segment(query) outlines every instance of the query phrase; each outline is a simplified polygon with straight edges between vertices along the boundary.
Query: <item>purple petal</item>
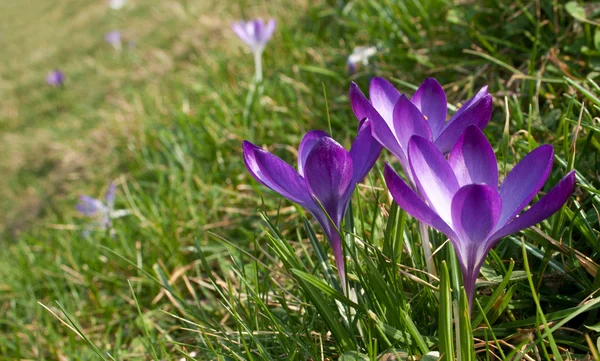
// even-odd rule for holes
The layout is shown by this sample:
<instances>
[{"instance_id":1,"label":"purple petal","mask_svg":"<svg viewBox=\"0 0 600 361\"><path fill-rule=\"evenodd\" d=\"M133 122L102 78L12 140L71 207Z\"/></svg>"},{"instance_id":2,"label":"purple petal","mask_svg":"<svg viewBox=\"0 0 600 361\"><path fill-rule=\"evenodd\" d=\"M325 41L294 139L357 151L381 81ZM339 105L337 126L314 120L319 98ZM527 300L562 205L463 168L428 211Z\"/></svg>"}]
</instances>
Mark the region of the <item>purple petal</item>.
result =
<instances>
[{"instance_id":1,"label":"purple petal","mask_svg":"<svg viewBox=\"0 0 600 361\"><path fill-rule=\"evenodd\" d=\"M272 36L276 27L276 22L274 19L270 19L264 26L261 32L261 41L262 43L266 43Z\"/></svg>"},{"instance_id":2,"label":"purple petal","mask_svg":"<svg viewBox=\"0 0 600 361\"><path fill-rule=\"evenodd\" d=\"M361 123L359 127L358 133L352 145L349 153L352 159L354 176L353 177L353 184L360 183L374 165L380 155L382 148L378 141L372 136L371 127L371 121L365 118Z\"/></svg>"},{"instance_id":3,"label":"purple petal","mask_svg":"<svg viewBox=\"0 0 600 361\"><path fill-rule=\"evenodd\" d=\"M352 83L349 91L350 100L355 116L360 120L367 118L369 119L373 137L382 145L395 155L403 164L407 164L405 152L403 151L390 126L381 116L373 106L366 98L359 88L355 83Z\"/></svg>"},{"instance_id":4,"label":"purple petal","mask_svg":"<svg viewBox=\"0 0 600 361\"><path fill-rule=\"evenodd\" d=\"M114 207L114 203L116 194L116 186L112 181L109 185L107 192L105 196L105 200L106 204L111 211Z\"/></svg>"},{"instance_id":5,"label":"purple petal","mask_svg":"<svg viewBox=\"0 0 600 361\"><path fill-rule=\"evenodd\" d=\"M459 189L458 183L452 169L443 154L428 140L419 136L413 136L409 143L408 157L415 181L422 193L427 199L430 205L443 220L450 225L451 222L451 203L454 195Z\"/></svg>"},{"instance_id":6,"label":"purple petal","mask_svg":"<svg viewBox=\"0 0 600 361\"><path fill-rule=\"evenodd\" d=\"M499 193L502 199L503 207L498 226L498 228L502 227L520 213L524 208L535 196L543 186L552 168L553 156L553 149L551 145L542 145L531 152L520 161L509 173L499 188Z\"/></svg>"},{"instance_id":7,"label":"purple petal","mask_svg":"<svg viewBox=\"0 0 600 361\"><path fill-rule=\"evenodd\" d=\"M469 184L459 189L452 200L452 226L458 237L457 242L460 248L485 248L485 242L497 223L502 209L502 201L496 189L490 186L483 184Z\"/></svg>"},{"instance_id":8,"label":"purple petal","mask_svg":"<svg viewBox=\"0 0 600 361\"><path fill-rule=\"evenodd\" d=\"M339 227L352 192L355 186L352 182L353 178L353 171L352 158L346 149L330 137L324 137L314 146L307 159L305 165L305 180L311 192L319 201L334 222Z\"/></svg>"},{"instance_id":9,"label":"purple petal","mask_svg":"<svg viewBox=\"0 0 600 361\"><path fill-rule=\"evenodd\" d=\"M364 95L356 83L352 82L350 87L349 94L350 101L352 109L356 117L360 121L369 117L369 113L373 107L369 101Z\"/></svg>"},{"instance_id":10,"label":"purple petal","mask_svg":"<svg viewBox=\"0 0 600 361\"><path fill-rule=\"evenodd\" d=\"M441 85L433 78L427 78L422 84L413 96L412 101L414 104L426 118L430 127L434 138L437 138L446 122L447 116L447 99L444 91Z\"/></svg>"},{"instance_id":11,"label":"purple petal","mask_svg":"<svg viewBox=\"0 0 600 361\"><path fill-rule=\"evenodd\" d=\"M456 238L455 234L445 221L441 219L439 215L430 208L397 174L390 165L386 163L384 173L386 184L393 198L399 206L414 218L436 229L445 234L451 239Z\"/></svg>"},{"instance_id":12,"label":"purple petal","mask_svg":"<svg viewBox=\"0 0 600 361\"><path fill-rule=\"evenodd\" d=\"M393 111L394 127L396 136L404 152L407 152L409 141L414 134L430 140L432 139L432 133L429 125L419 110L405 95L401 95L395 106Z\"/></svg>"},{"instance_id":13,"label":"purple petal","mask_svg":"<svg viewBox=\"0 0 600 361\"><path fill-rule=\"evenodd\" d=\"M324 137L330 137L326 132L319 130L313 130L306 133L301 142L299 147L298 162L298 172L300 176L304 176L304 166L307 158L310 153L317 142Z\"/></svg>"},{"instance_id":14,"label":"purple petal","mask_svg":"<svg viewBox=\"0 0 600 361\"><path fill-rule=\"evenodd\" d=\"M238 21L240 22L234 22L232 25L232 29L237 36L245 43L251 47L255 47L256 43L252 35L248 34L247 29L247 25L250 24L243 21Z\"/></svg>"},{"instance_id":15,"label":"purple petal","mask_svg":"<svg viewBox=\"0 0 600 361\"><path fill-rule=\"evenodd\" d=\"M540 222L549 217L561 208L571 195L573 191L575 183L575 171L571 171L550 191L529 209L493 234L490 238L491 243L508 235L529 227Z\"/></svg>"},{"instance_id":16,"label":"purple petal","mask_svg":"<svg viewBox=\"0 0 600 361\"><path fill-rule=\"evenodd\" d=\"M491 117L492 109L492 99L490 95L485 95L476 102L470 105L468 108L454 116L448 121L438 137L434 142L437 148L444 154L448 153L467 126L473 124L482 129L487 125Z\"/></svg>"},{"instance_id":17,"label":"purple petal","mask_svg":"<svg viewBox=\"0 0 600 361\"><path fill-rule=\"evenodd\" d=\"M487 254L487 238L496 225L499 218L502 206L502 201L495 187L481 184L471 184L463 187L457 192L452 201L452 226L458 237L452 240L461 264L464 280L465 289L470 301L474 292L476 279L482 264Z\"/></svg>"},{"instance_id":18,"label":"purple petal","mask_svg":"<svg viewBox=\"0 0 600 361\"><path fill-rule=\"evenodd\" d=\"M80 202L76 206L77 211L86 216L93 216L97 214L97 212L104 210L105 206L100 200L84 195L80 196Z\"/></svg>"},{"instance_id":19,"label":"purple petal","mask_svg":"<svg viewBox=\"0 0 600 361\"><path fill-rule=\"evenodd\" d=\"M476 103L482 98L488 95L488 87L484 86L471 98L466 102L465 101L464 105L457 110L452 117L452 118L456 118L462 114L465 110L469 109L472 105Z\"/></svg>"},{"instance_id":20,"label":"purple petal","mask_svg":"<svg viewBox=\"0 0 600 361\"><path fill-rule=\"evenodd\" d=\"M468 184L486 184L495 188L498 188L498 172L496 156L491 145L481 130L476 125L469 125L456 143L450 153L448 161L454 172L461 187Z\"/></svg>"},{"instance_id":21,"label":"purple petal","mask_svg":"<svg viewBox=\"0 0 600 361\"><path fill-rule=\"evenodd\" d=\"M371 80L369 94L371 102L373 106L381 116L388 124L391 130L393 128L393 109L400 96L399 91L385 79L378 77L376 77Z\"/></svg>"},{"instance_id":22,"label":"purple petal","mask_svg":"<svg viewBox=\"0 0 600 361\"><path fill-rule=\"evenodd\" d=\"M52 86L59 86L63 85L64 81L64 75L61 71L57 70L56 70L49 72L46 79L47 83L48 84Z\"/></svg>"},{"instance_id":23,"label":"purple petal","mask_svg":"<svg viewBox=\"0 0 600 361\"><path fill-rule=\"evenodd\" d=\"M303 178L288 164L279 158L247 141L243 141L243 148L244 162L249 173L259 182L290 200L310 209L314 209L314 202L307 188Z\"/></svg>"},{"instance_id":24,"label":"purple petal","mask_svg":"<svg viewBox=\"0 0 600 361\"><path fill-rule=\"evenodd\" d=\"M258 40L260 32L263 26L263 20L261 19L253 19L255 20L251 20L246 23L246 31L249 36L250 36L256 41Z\"/></svg>"}]
</instances>

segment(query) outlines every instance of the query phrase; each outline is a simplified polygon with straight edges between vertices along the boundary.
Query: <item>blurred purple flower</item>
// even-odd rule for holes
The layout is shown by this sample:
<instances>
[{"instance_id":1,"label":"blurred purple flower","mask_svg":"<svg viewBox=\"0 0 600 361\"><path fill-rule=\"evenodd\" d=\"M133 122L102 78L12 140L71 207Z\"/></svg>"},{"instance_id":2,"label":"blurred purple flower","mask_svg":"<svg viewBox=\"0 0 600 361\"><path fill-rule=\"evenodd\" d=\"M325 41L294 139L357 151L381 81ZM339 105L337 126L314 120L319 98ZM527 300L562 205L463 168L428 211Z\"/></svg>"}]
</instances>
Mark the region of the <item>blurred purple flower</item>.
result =
<instances>
[{"instance_id":1,"label":"blurred purple flower","mask_svg":"<svg viewBox=\"0 0 600 361\"><path fill-rule=\"evenodd\" d=\"M59 70L57 69L48 73L46 79L47 84L55 87L62 86L64 83L65 77L63 73Z\"/></svg>"},{"instance_id":2,"label":"blurred purple flower","mask_svg":"<svg viewBox=\"0 0 600 361\"><path fill-rule=\"evenodd\" d=\"M483 129L489 122L492 110L492 99L485 86L469 100L447 121L447 102L445 92L439 83L433 78L426 79L418 89L411 99L397 90L385 79L377 77L370 81L370 102L364 95L355 83L351 83L350 94L351 105L355 114L358 119L369 118L372 123L373 136L386 148L398 158L407 174L409 175L406 156L409 139L414 135L418 135L432 141L438 150L446 155L467 126L474 124Z\"/></svg>"},{"instance_id":3,"label":"blurred purple flower","mask_svg":"<svg viewBox=\"0 0 600 361\"><path fill-rule=\"evenodd\" d=\"M255 80L259 83L262 79L262 53L266 44L273 34L276 26L275 19L270 19L266 24L261 18L248 21L237 21L232 24L232 28L236 35L245 43L249 46L254 56L255 66Z\"/></svg>"},{"instance_id":4,"label":"blurred purple flower","mask_svg":"<svg viewBox=\"0 0 600 361\"><path fill-rule=\"evenodd\" d=\"M106 33L104 37L105 41L114 47L114 48L119 49L121 46L121 33L118 31L113 31Z\"/></svg>"},{"instance_id":5,"label":"blurred purple flower","mask_svg":"<svg viewBox=\"0 0 600 361\"><path fill-rule=\"evenodd\" d=\"M254 178L264 185L308 210L317 220L325 232L333 251L342 287L345 291L346 284L342 242L338 231L355 187L366 175L373 166L381 151L381 147L371 135L370 122L366 120L360 124L357 136L349 152L326 133L318 130L308 132L300 143L298 154L298 171L279 158L247 141L243 142L244 161L247 169Z\"/></svg>"},{"instance_id":6,"label":"blurred purple flower","mask_svg":"<svg viewBox=\"0 0 600 361\"><path fill-rule=\"evenodd\" d=\"M95 219L92 224L93 228L104 230L110 229L112 226L112 220L130 214L129 210L114 210L114 204L116 193L116 185L111 182L105 196L104 201L84 195L80 196L80 203L76 204L76 208L82 215ZM83 233L89 233L90 229L86 229Z\"/></svg>"},{"instance_id":7,"label":"blurred purple flower","mask_svg":"<svg viewBox=\"0 0 600 361\"><path fill-rule=\"evenodd\" d=\"M266 24L262 19L256 19L245 22L246 21L237 21L232 24L232 29L239 38L251 48L252 52L256 53L260 53L263 51L266 44L273 34L275 29L276 23L274 19L270 19Z\"/></svg>"},{"instance_id":8,"label":"blurred purple flower","mask_svg":"<svg viewBox=\"0 0 600 361\"><path fill-rule=\"evenodd\" d=\"M465 289L471 304L475 289L476 278L487 255L493 246L503 237L529 227L544 220L561 208L573 191L576 173L571 172L543 197L526 211L521 213L542 188L551 171L553 159L553 149L551 145L543 145L535 149L522 159L508 174L502 184L498 188L498 177L497 160L491 145L476 125L469 125L451 149L448 160L431 140L420 136L413 136L408 143L408 163L413 177L423 199L400 178L388 163L385 168L385 178L387 186L397 204L413 217L447 235L454 246L462 269Z\"/></svg>"}]
</instances>

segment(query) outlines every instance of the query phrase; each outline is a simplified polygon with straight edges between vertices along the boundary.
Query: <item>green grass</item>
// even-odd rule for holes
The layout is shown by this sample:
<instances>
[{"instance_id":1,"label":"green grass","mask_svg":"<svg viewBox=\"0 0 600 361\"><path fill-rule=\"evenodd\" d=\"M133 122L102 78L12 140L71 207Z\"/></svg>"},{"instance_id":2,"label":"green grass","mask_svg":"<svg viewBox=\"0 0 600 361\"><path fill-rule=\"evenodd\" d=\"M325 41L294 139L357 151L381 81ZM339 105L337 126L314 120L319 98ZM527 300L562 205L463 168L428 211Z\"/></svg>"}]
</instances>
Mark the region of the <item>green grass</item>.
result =
<instances>
[{"instance_id":1,"label":"green grass","mask_svg":"<svg viewBox=\"0 0 600 361\"><path fill-rule=\"evenodd\" d=\"M576 20L559 1L486 1L469 3L445 1L216 1L212 0L132 1L120 12L109 11L101 0L1 2L0 135L0 200L0 360L192 359L229 360L299 360L376 359L383 355L423 355L430 351L462 352L462 359L544 360L598 358L599 218L600 88L595 84L600 56L600 31L592 24ZM433 243L441 247L433 259L442 279L427 277L416 223L390 202L381 175L384 160L393 160L386 152L353 198L352 211L345 221L347 266L357 298L347 299L335 285L332 254L317 224L302 210L256 183L246 172L241 157L241 140L248 139L293 163L299 141L306 130L332 128L334 138L349 146L357 125L347 96L350 80L365 88L373 75L385 76L409 94L425 77L434 76L444 85L451 103L457 105L487 83L494 98L494 114L485 132L495 148L502 176L537 144L552 143L557 156L545 192L573 167L579 174L575 195L557 215L535 227L504 239L491 253L483 269L471 321L459 305L460 277L451 248L440 234L432 233ZM252 58L229 28L232 20L252 16L276 17L277 29L263 56L265 77L262 93L247 104L253 73ZM87 221L73 210L80 193L100 197L112 179L118 182L117 208L131 209L132 215L115 220L115 237L98 231L86 239L80 235ZM374 44L381 49L370 66L349 77L344 62L354 46ZM136 45L118 53L103 42L103 33L119 28ZM67 74L67 85L59 90L44 85L46 72L58 66ZM473 344L476 357L464 351ZM468 343L471 331L477 342ZM596 10L588 5L588 18Z\"/></svg>"}]
</instances>

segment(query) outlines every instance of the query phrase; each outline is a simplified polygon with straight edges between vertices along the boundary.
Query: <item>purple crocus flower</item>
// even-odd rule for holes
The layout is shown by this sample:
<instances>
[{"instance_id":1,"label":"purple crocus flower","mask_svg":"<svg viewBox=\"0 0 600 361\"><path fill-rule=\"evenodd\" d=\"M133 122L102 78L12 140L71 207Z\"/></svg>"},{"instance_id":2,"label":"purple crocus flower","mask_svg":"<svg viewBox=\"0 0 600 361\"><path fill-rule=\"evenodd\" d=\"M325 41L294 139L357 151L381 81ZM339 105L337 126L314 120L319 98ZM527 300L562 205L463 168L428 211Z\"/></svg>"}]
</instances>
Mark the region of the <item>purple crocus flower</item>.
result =
<instances>
[{"instance_id":1,"label":"purple crocus flower","mask_svg":"<svg viewBox=\"0 0 600 361\"><path fill-rule=\"evenodd\" d=\"M105 41L111 45L116 49L119 49L121 46L121 33L118 31L113 31L106 33L104 37Z\"/></svg>"},{"instance_id":2,"label":"purple crocus flower","mask_svg":"<svg viewBox=\"0 0 600 361\"><path fill-rule=\"evenodd\" d=\"M397 157L408 175L406 155L409 141L413 135L418 135L432 141L438 150L446 155L467 126L474 124L483 129L489 122L492 110L492 99L485 86L469 100L447 121L447 101L445 93L440 84L433 78L426 79L421 85L411 99L401 93L385 79L376 76L370 83L370 102L355 83L351 83L350 94L351 105L355 114L358 119L367 118L371 120L373 135L380 143Z\"/></svg>"},{"instance_id":3,"label":"purple crocus flower","mask_svg":"<svg viewBox=\"0 0 600 361\"><path fill-rule=\"evenodd\" d=\"M317 130L309 131L304 137L299 146L298 171L279 158L247 141L243 142L244 161L247 169L254 178L264 185L305 208L315 217L322 227L333 250L341 284L344 291L346 285L342 242L338 231L355 187L366 175L373 166L381 151L381 147L371 135L370 121L366 120L360 124L357 136L349 152L325 132Z\"/></svg>"},{"instance_id":4,"label":"purple crocus flower","mask_svg":"<svg viewBox=\"0 0 600 361\"><path fill-rule=\"evenodd\" d=\"M535 149L522 159L508 174L502 184L498 188L498 171L496 158L491 145L477 126L469 125L451 149L448 160L430 139L414 135L408 143L408 162L414 179L422 198L398 176L388 163L384 173L387 186L398 205L415 218L447 235L454 246L462 269L465 289L471 305L477 276L486 257L493 246L503 237L529 227L544 220L561 208L573 191L576 173L571 172L534 205L524 212L523 210L542 188L551 171L553 159L553 149L551 145L543 145Z\"/></svg>"},{"instance_id":5,"label":"purple crocus flower","mask_svg":"<svg viewBox=\"0 0 600 361\"><path fill-rule=\"evenodd\" d=\"M276 24L275 19L270 19L266 24L261 18L247 21L237 21L232 24L232 29L239 38L250 47L253 53L261 53L274 32Z\"/></svg>"},{"instance_id":6,"label":"purple crocus flower","mask_svg":"<svg viewBox=\"0 0 600 361\"><path fill-rule=\"evenodd\" d=\"M121 210L114 210L114 204L116 193L116 185L111 182L105 196L104 201L84 195L80 196L80 203L76 204L76 209L83 215L94 219L93 226L95 228L104 230L111 229L112 225L112 219L119 218L124 216L130 214L130 211L125 209ZM90 229L85 229L84 234L89 233Z\"/></svg>"},{"instance_id":7,"label":"purple crocus flower","mask_svg":"<svg viewBox=\"0 0 600 361\"><path fill-rule=\"evenodd\" d=\"M47 84L55 87L62 86L64 83L65 77L63 73L59 70L57 69L48 73L46 79Z\"/></svg>"},{"instance_id":8,"label":"purple crocus flower","mask_svg":"<svg viewBox=\"0 0 600 361\"><path fill-rule=\"evenodd\" d=\"M255 75L256 81L259 82L262 80L262 53L267 43L273 34L276 26L275 19L270 19L266 24L261 18L248 21L237 21L232 24L232 28L236 35L245 43L249 46L254 56L256 74Z\"/></svg>"}]
</instances>

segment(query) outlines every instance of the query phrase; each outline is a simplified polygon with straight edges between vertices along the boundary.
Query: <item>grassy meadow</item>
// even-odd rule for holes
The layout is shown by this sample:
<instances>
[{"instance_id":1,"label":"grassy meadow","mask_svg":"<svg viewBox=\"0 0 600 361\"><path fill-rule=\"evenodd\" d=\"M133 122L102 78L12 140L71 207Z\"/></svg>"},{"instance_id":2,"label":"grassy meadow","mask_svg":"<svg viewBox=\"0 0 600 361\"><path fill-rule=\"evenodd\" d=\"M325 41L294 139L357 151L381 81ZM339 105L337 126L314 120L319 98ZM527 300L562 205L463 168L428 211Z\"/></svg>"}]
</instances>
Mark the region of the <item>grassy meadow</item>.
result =
<instances>
[{"instance_id":1,"label":"grassy meadow","mask_svg":"<svg viewBox=\"0 0 600 361\"><path fill-rule=\"evenodd\" d=\"M600 112L600 8L595 4L552 0L484 1L192 0L129 0L124 8L114 11L102 0L0 1L0 360L438 360L600 360L600 303L597 291L600 286ZM571 169L578 171L575 193L556 215L532 228L504 238L489 255L479 277L475 307L470 317L458 298L460 272L450 244L439 232L431 232L437 276L427 274L417 223L392 203L383 180L383 162L398 163L386 150L355 194L344 227L354 242L346 248L348 277L357 290L356 300L347 299L336 287L333 256L321 229L308 212L257 183L244 168L241 144L246 138L294 165L301 137L310 129L330 130L334 138L349 148L358 126L347 95L352 80L365 91L372 76L384 77L410 96L426 77L435 77L444 87L450 103L457 107L486 84L493 97L493 116L485 131L499 160L500 179L535 146L549 142L555 149L553 169L541 194L546 192ZM255 89L253 57L231 29L232 21L257 17L277 19L277 28L263 55L264 81ZM131 214L113 221L114 234L96 230L84 237L82 232L91 221L74 210L80 195L102 198L112 180L117 186L116 209L128 209ZM345 62L354 47L372 45L379 49L369 64L350 74ZM45 74L57 67L66 74L64 87L48 87ZM104 33L120 29L124 39L121 51L104 42Z\"/></svg>"}]
</instances>

